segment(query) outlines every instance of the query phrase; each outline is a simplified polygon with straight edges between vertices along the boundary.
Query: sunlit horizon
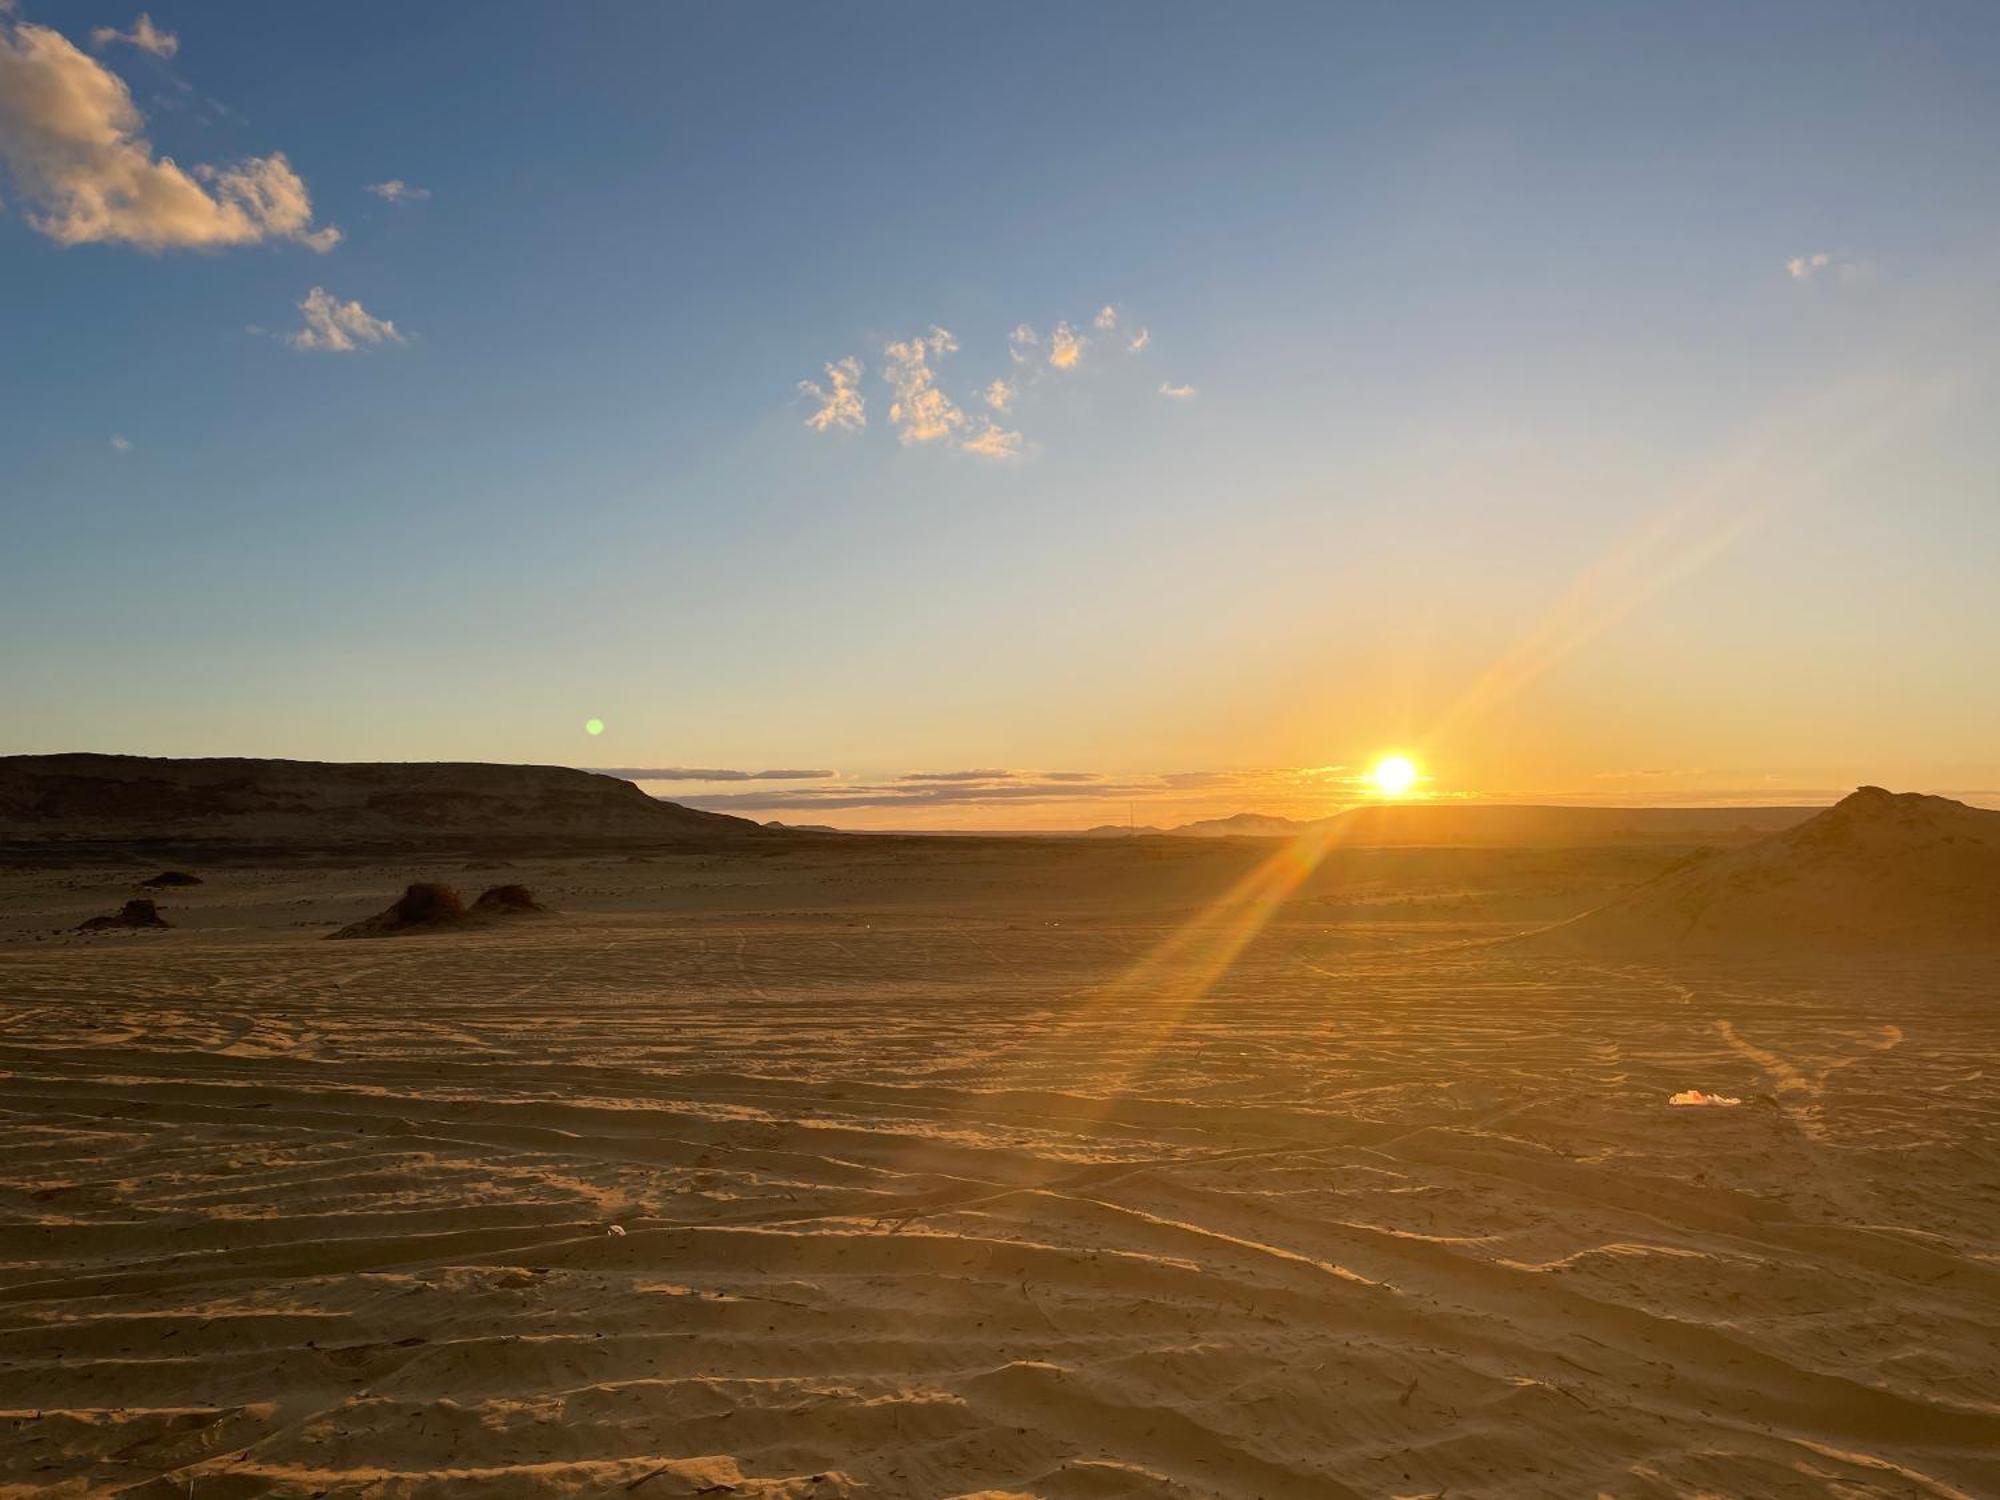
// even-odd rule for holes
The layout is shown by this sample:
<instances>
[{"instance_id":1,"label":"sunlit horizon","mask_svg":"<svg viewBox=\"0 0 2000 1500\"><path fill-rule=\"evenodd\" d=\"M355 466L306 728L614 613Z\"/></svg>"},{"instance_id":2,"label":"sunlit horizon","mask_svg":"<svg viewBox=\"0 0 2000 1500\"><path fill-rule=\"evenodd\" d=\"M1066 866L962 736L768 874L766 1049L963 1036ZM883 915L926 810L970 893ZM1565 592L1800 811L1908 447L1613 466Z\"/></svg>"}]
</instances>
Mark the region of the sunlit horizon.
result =
<instances>
[{"instance_id":1,"label":"sunlit horizon","mask_svg":"<svg viewBox=\"0 0 2000 1500\"><path fill-rule=\"evenodd\" d=\"M1990 799L2000 784L2000 617L1992 610L1996 235L1990 182L2000 109L1976 68L1920 65L1902 15L1806 7L1668 12L1270 9L1255 26L1108 7L1039 10L998 38L970 12L913 34L887 13L798 12L772 27L757 6L376 18L327 37L294 9L155 7L139 22L66 0L0 9L0 273L15 290L5 363L9 531L0 574L0 686L0 750L547 764L631 770L650 793L755 818L850 827L1075 829L1258 813L1310 820L1372 795L1367 770L1390 752L1419 766L1409 798L1685 805L1828 801L1863 781ZM1989 56L1990 19L1932 16L1938 56ZM918 122L930 171L905 161Z\"/></svg>"}]
</instances>

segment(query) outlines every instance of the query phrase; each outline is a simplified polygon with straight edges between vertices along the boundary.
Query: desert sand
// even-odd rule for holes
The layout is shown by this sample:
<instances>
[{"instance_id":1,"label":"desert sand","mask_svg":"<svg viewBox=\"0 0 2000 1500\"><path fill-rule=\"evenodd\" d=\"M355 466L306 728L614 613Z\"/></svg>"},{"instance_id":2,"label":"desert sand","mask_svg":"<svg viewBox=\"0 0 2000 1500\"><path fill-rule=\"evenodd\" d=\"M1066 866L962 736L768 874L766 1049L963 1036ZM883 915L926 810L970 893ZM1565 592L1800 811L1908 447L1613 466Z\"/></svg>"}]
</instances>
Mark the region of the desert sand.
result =
<instances>
[{"instance_id":1,"label":"desert sand","mask_svg":"<svg viewBox=\"0 0 2000 1500\"><path fill-rule=\"evenodd\" d=\"M1302 874L1271 841L848 840L693 854L206 861L199 886L154 890L167 929L75 933L79 919L119 908L162 863L37 861L0 874L0 1496L266 1496L1225 1496L1989 1496L2000 1492L2000 1089L1992 1065L2000 957L1986 951L1636 959L1540 950L1515 939L1667 878L1688 848L1332 850ZM419 881L531 887L548 914L438 934L327 942ZM1742 1102L1676 1107L1684 1090Z\"/></svg>"}]
</instances>

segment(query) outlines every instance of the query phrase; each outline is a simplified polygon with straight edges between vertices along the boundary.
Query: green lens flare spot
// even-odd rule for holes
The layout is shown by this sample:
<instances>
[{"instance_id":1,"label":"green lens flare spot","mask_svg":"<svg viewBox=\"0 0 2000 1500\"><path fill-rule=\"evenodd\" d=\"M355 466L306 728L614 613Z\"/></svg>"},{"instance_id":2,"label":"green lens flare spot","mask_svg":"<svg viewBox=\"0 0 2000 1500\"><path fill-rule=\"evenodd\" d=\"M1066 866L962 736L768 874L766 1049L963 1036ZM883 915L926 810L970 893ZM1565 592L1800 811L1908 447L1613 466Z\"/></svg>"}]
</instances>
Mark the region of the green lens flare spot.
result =
<instances>
[{"instance_id":1,"label":"green lens flare spot","mask_svg":"<svg viewBox=\"0 0 2000 1500\"><path fill-rule=\"evenodd\" d=\"M605 725L601 719L593 717L587 720L584 726L587 733L592 736L597 736L603 733Z\"/></svg>"}]
</instances>

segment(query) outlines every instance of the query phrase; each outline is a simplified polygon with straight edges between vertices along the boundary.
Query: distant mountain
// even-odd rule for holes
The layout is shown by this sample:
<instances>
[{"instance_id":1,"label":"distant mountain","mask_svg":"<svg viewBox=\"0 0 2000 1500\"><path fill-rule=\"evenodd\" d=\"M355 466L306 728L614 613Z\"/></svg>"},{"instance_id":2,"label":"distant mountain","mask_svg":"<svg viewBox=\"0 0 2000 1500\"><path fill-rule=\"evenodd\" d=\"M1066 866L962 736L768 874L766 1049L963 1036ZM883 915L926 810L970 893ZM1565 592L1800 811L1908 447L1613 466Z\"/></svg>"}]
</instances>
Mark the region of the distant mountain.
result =
<instances>
[{"instance_id":1,"label":"distant mountain","mask_svg":"<svg viewBox=\"0 0 2000 1500\"><path fill-rule=\"evenodd\" d=\"M93 754L0 757L0 844L43 847L166 843L224 847L307 848L532 845L704 846L769 835L747 820L687 808L650 797L626 780L560 767L457 763L337 763L250 759L177 759Z\"/></svg>"},{"instance_id":2,"label":"distant mountain","mask_svg":"<svg viewBox=\"0 0 2000 1500\"><path fill-rule=\"evenodd\" d=\"M1944 798L1864 787L1803 823L1750 845L1684 864L1592 913L1526 940L1530 945L1563 950L1644 954L1725 952L1809 948L1830 950L2000 948L2000 814Z\"/></svg>"},{"instance_id":3,"label":"distant mountain","mask_svg":"<svg viewBox=\"0 0 2000 1500\"><path fill-rule=\"evenodd\" d=\"M1095 826L1082 831L1077 837L1096 838L1123 838L1133 836L1158 836L1167 831L1152 825L1104 824Z\"/></svg>"},{"instance_id":4,"label":"distant mountain","mask_svg":"<svg viewBox=\"0 0 2000 1500\"><path fill-rule=\"evenodd\" d=\"M1367 847L1496 845L1561 846L1647 842L1742 841L1803 823L1821 809L1795 806L1765 807L1632 808L1585 806L1481 804L1425 801L1363 805L1351 808L1331 820L1341 842Z\"/></svg>"},{"instance_id":5,"label":"distant mountain","mask_svg":"<svg viewBox=\"0 0 2000 1500\"><path fill-rule=\"evenodd\" d=\"M766 829L819 833L838 833L843 831L830 825L812 824L789 824L774 819L765 821L761 826Z\"/></svg>"},{"instance_id":6,"label":"distant mountain","mask_svg":"<svg viewBox=\"0 0 2000 1500\"><path fill-rule=\"evenodd\" d=\"M1251 812L1192 822L1165 830L1168 836L1214 838L1237 837L1292 838L1312 830L1323 830L1340 843L1357 847L1554 846L1648 842L1739 842L1803 822L1817 810L1809 807L1711 808L1627 808L1412 802L1360 805L1326 818L1305 821ZM1088 831L1096 837L1124 831L1115 824Z\"/></svg>"},{"instance_id":7,"label":"distant mountain","mask_svg":"<svg viewBox=\"0 0 2000 1500\"><path fill-rule=\"evenodd\" d=\"M1167 830L1172 836L1212 838L1235 837L1292 837L1315 825L1282 817L1244 812L1220 818L1187 823Z\"/></svg>"}]
</instances>

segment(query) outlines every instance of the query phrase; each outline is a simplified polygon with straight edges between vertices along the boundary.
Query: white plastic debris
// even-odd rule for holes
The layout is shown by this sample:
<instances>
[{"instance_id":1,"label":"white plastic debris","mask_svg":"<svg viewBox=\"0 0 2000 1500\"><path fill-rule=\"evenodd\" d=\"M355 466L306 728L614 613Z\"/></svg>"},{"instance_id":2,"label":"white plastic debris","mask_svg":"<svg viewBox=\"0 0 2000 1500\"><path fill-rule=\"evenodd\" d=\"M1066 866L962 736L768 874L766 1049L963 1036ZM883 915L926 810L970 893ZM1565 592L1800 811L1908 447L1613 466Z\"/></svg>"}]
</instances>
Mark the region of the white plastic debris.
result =
<instances>
[{"instance_id":1,"label":"white plastic debris","mask_svg":"<svg viewBox=\"0 0 2000 1500\"><path fill-rule=\"evenodd\" d=\"M1668 1102L1675 1106L1699 1106L1732 1107L1742 1104L1741 1098L1710 1093L1695 1088L1673 1094Z\"/></svg>"},{"instance_id":2,"label":"white plastic debris","mask_svg":"<svg viewBox=\"0 0 2000 1500\"><path fill-rule=\"evenodd\" d=\"M607 1232L610 1236L621 1237L625 1236L626 1230L620 1225L614 1224L609 1226Z\"/></svg>"}]
</instances>

